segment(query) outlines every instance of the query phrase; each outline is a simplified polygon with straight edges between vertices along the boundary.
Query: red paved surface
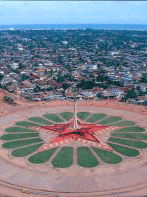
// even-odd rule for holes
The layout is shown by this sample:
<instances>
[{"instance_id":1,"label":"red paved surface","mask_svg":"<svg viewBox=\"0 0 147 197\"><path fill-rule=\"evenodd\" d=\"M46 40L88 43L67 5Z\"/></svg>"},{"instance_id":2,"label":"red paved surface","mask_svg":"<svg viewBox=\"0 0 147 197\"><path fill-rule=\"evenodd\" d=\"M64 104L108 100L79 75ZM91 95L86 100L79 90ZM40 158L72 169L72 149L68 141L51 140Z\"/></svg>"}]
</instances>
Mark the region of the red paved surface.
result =
<instances>
[{"instance_id":1,"label":"red paved surface","mask_svg":"<svg viewBox=\"0 0 147 197\"><path fill-rule=\"evenodd\" d=\"M64 144L68 144L74 141L79 141L80 143L93 142L93 146L96 146L102 149L109 150L107 151L111 151L114 150L110 147L108 145L105 141L103 141L99 135L99 133L103 133L114 130L115 130L121 127L111 126L104 126L96 124L92 124L83 122L83 123L78 120L77 123L77 128L74 128L74 121L73 118L70 122L62 124L56 124L49 126L41 126L40 128L36 127L31 127L32 130L39 130L40 132L51 133L54 137L51 141L46 143L41 147L38 150L38 152L41 152L52 148L56 146L59 146Z\"/></svg>"}]
</instances>

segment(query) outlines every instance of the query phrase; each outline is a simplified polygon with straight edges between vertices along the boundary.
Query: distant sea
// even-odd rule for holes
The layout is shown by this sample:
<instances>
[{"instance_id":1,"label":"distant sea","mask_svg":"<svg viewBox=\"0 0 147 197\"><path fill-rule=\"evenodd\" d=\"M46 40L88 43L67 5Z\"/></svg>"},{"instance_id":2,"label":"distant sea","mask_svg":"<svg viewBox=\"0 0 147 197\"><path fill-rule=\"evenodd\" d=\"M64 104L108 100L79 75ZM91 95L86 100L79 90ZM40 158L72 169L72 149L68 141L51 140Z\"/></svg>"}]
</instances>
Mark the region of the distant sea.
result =
<instances>
[{"instance_id":1,"label":"distant sea","mask_svg":"<svg viewBox=\"0 0 147 197\"><path fill-rule=\"evenodd\" d=\"M0 30L5 29L13 30L20 29L53 29L85 29L89 28L103 30L136 30L147 31L147 24L143 25L144 24L23 24L21 25L0 25Z\"/></svg>"}]
</instances>

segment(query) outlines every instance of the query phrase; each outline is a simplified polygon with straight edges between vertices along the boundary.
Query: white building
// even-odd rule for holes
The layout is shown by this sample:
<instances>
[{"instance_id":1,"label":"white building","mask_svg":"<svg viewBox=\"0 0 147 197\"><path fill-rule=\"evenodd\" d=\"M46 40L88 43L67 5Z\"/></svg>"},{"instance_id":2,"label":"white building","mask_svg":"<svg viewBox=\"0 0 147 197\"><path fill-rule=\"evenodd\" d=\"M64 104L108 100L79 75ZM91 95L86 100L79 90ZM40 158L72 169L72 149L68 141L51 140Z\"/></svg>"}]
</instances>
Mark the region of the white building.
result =
<instances>
[{"instance_id":1,"label":"white building","mask_svg":"<svg viewBox=\"0 0 147 197\"><path fill-rule=\"evenodd\" d=\"M119 98L123 96L122 95L124 94L124 91L116 88L112 88L114 89L110 89L110 93L111 93L117 97L115 98Z\"/></svg>"}]
</instances>

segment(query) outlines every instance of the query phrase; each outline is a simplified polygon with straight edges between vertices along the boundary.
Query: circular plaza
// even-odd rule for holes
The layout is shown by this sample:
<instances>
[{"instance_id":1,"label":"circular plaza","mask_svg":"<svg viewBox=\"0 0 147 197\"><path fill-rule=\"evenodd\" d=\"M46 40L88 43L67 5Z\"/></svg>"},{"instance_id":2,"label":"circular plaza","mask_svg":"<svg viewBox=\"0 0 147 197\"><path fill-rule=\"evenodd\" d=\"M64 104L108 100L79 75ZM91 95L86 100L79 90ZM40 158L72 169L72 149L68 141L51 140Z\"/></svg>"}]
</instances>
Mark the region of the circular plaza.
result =
<instances>
[{"instance_id":1,"label":"circular plaza","mask_svg":"<svg viewBox=\"0 0 147 197\"><path fill-rule=\"evenodd\" d=\"M33 106L18 110L8 114L1 116L0 127L0 185L2 194L7 194L8 190L10 196L22 196L27 194L29 196L90 196L108 196L123 195L127 196L136 194L140 195L144 194L147 183L147 118L146 114L124 109L108 106L97 106L89 102L89 105L78 101L75 112L73 102L64 102L60 105L53 104L49 106Z\"/></svg>"}]
</instances>

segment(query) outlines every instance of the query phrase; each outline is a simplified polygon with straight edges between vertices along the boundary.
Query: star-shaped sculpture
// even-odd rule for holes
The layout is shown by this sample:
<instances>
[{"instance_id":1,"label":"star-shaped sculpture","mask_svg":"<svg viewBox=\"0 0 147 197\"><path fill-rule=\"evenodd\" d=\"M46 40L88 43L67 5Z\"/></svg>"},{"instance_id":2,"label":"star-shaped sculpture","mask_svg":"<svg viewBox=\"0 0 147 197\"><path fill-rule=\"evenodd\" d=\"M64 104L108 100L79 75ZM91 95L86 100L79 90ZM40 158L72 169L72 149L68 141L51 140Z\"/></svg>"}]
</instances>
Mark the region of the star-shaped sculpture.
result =
<instances>
[{"instance_id":1,"label":"star-shaped sculpture","mask_svg":"<svg viewBox=\"0 0 147 197\"><path fill-rule=\"evenodd\" d=\"M92 123L93 124L89 123L80 122L78 119L76 122L76 129L75 126L75 121L73 118L70 122L62 124L55 124L50 126L32 127L31 128L32 130L36 130L42 132L48 133L54 136L50 141L46 143L38 149L38 152L40 152L56 147L61 146L65 144L69 144L75 141L77 141L80 143L89 145L93 146L110 151L113 149L105 142L101 136L103 134L117 129L121 127L115 126L105 126Z\"/></svg>"}]
</instances>

